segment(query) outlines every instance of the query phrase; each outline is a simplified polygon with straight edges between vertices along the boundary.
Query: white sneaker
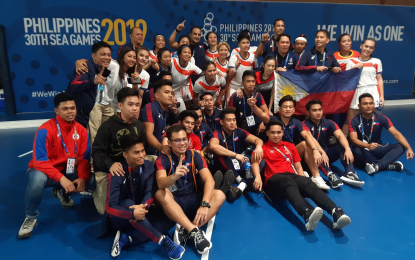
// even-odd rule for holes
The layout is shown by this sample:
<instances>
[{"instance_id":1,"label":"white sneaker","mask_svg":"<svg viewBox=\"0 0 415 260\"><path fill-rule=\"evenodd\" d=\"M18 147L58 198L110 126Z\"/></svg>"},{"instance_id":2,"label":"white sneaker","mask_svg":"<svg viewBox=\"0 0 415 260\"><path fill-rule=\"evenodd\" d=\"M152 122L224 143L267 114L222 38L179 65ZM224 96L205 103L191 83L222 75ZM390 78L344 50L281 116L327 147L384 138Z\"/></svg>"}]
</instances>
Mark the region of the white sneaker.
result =
<instances>
[{"instance_id":1,"label":"white sneaker","mask_svg":"<svg viewBox=\"0 0 415 260\"><path fill-rule=\"evenodd\" d=\"M37 219L25 218L25 219L18 233L18 237L21 238L27 238L32 236L32 232L34 228L34 227L38 225Z\"/></svg>"},{"instance_id":2,"label":"white sneaker","mask_svg":"<svg viewBox=\"0 0 415 260\"><path fill-rule=\"evenodd\" d=\"M312 177L311 179L317 186L318 187L323 190L330 190L330 188L325 182L321 176L317 176L319 177Z\"/></svg>"}]
</instances>

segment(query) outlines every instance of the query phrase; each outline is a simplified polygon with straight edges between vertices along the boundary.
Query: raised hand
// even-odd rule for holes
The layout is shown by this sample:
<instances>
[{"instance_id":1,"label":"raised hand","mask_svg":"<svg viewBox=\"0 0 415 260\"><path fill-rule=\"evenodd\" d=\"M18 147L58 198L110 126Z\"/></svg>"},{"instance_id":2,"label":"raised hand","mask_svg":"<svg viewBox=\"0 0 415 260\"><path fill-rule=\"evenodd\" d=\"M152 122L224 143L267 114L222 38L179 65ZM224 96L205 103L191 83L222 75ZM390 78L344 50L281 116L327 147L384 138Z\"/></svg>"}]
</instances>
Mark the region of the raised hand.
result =
<instances>
[{"instance_id":1,"label":"raised hand","mask_svg":"<svg viewBox=\"0 0 415 260\"><path fill-rule=\"evenodd\" d=\"M180 31L184 29L185 28L185 24L184 26L186 20L183 21L183 22L179 24L176 28L177 31Z\"/></svg>"},{"instance_id":2,"label":"raised hand","mask_svg":"<svg viewBox=\"0 0 415 260\"><path fill-rule=\"evenodd\" d=\"M100 85L105 85L106 83L106 79L107 78L103 77L103 73L105 69L106 68L102 67L99 74L97 75L96 76L94 82L95 85L102 84Z\"/></svg>"},{"instance_id":3,"label":"raised hand","mask_svg":"<svg viewBox=\"0 0 415 260\"><path fill-rule=\"evenodd\" d=\"M257 91L256 95L249 98L248 98L247 102L250 107L254 107L255 106L258 94L258 93Z\"/></svg>"},{"instance_id":4,"label":"raised hand","mask_svg":"<svg viewBox=\"0 0 415 260\"><path fill-rule=\"evenodd\" d=\"M262 36L262 38L261 42L264 42L269 40L270 38L270 34L269 34L271 30L270 29L267 33Z\"/></svg>"}]
</instances>

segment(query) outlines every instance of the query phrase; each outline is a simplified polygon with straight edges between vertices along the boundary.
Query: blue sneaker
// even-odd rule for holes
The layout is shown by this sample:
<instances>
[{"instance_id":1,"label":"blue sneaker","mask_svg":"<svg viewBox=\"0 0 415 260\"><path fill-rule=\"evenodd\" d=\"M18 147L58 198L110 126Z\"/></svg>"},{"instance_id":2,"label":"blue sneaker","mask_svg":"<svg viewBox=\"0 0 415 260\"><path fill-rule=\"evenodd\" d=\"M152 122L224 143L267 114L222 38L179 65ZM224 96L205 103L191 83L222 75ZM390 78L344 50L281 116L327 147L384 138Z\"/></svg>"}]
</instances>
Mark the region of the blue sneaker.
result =
<instances>
[{"instance_id":1,"label":"blue sneaker","mask_svg":"<svg viewBox=\"0 0 415 260\"><path fill-rule=\"evenodd\" d=\"M185 251L184 247L178 245L171 240L170 237L166 236L164 236L161 242L161 246L165 249L170 259L175 260L181 259Z\"/></svg>"},{"instance_id":2,"label":"blue sneaker","mask_svg":"<svg viewBox=\"0 0 415 260\"><path fill-rule=\"evenodd\" d=\"M111 251L111 255L112 257L116 257L121 253L122 249L126 249L130 247L132 243L132 238L123 233L122 233L119 231L117 231Z\"/></svg>"}]
</instances>

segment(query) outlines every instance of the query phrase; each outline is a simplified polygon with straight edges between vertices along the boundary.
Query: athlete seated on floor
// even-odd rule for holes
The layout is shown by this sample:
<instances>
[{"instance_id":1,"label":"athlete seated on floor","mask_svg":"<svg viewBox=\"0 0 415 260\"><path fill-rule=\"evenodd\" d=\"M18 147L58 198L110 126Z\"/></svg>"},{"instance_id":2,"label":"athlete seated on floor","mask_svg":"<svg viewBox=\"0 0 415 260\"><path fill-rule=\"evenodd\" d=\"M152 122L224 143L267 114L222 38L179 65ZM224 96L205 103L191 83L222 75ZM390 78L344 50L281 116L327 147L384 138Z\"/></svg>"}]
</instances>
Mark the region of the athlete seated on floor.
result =
<instances>
[{"instance_id":1,"label":"athlete seated on floor","mask_svg":"<svg viewBox=\"0 0 415 260\"><path fill-rule=\"evenodd\" d=\"M154 194L152 191L155 172L155 165L151 162L145 159L144 135L129 134L122 137L120 141L122 150L123 160L120 162L125 173L124 175L109 175L108 184L108 190L106 200L106 208L103 223L104 233L110 229L117 231L111 251L111 257L117 257L123 249L127 249L131 246L136 246L151 240L161 246L167 253L171 259L180 259L186 250L183 247L176 244L167 236L163 235L175 225L165 215L161 210L150 206L153 204Z\"/></svg>"},{"instance_id":2,"label":"athlete seated on floor","mask_svg":"<svg viewBox=\"0 0 415 260\"><path fill-rule=\"evenodd\" d=\"M38 225L37 218L39 214L38 208L43 198L43 193L46 187L53 187L52 194L60 200L61 204L64 208L70 208L74 207L74 202L69 195L75 193L94 189L95 185L94 179L91 175L90 156L90 146L86 129L74 120L77 113L74 97L63 92L55 96L54 101L56 118L49 120L40 126L36 134L33 146L33 158L29 163L29 168L27 172L28 181L25 198L26 210L26 217L18 233L18 238L27 238L31 236L34 227Z\"/></svg>"},{"instance_id":3,"label":"athlete seated on floor","mask_svg":"<svg viewBox=\"0 0 415 260\"><path fill-rule=\"evenodd\" d=\"M365 93L359 96L359 106L360 114L355 117L349 122L350 140L352 147L352 151L356 159L364 163L365 163L365 170L369 175L384 169L399 171L403 170L403 164L399 161L396 160L405 153L405 149L407 149L406 155L407 159L413 159L414 155L413 149L411 147L404 136L395 128L390 120L384 115L373 112L375 104L374 99L371 94ZM383 128L387 129L399 143L397 144L383 144L381 138L381 133Z\"/></svg>"},{"instance_id":4,"label":"athlete seated on floor","mask_svg":"<svg viewBox=\"0 0 415 260\"><path fill-rule=\"evenodd\" d=\"M310 117L303 122L310 130L313 136L318 142L320 146L326 153L329 159L329 164L331 165L338 160L340 160L346 172L340 177L345 183L359 187L363 186L364 182L359 179L354 169L353 163L354 158L347 140L343 133L336 123L323 117L323 113L322 102L319 100L313 99L306 104L307 114ZM328 165L323 164L319 167L328 178L333 188L339 187L344 184L342 183ZM332 145L329 144L329 140L333 135L337 140L336 144Z\"/></svg>"},{"instance_id":5,"label":"athlete seated on floor","mask_svg":"<svg viewBox=\"0 0 415 260\"><path fill-rule=\"evenodd\" d=\"M210 220L217 212L222 205L225 199L225 195L223 191L215 189L215 182L204 160L199 153L188 149L188 140L185 128L181 125L174 125L167 129L168 145L172 151L170 155L161 154L156 161L156 177L159 190L155 193L156 200L161 206L166 215L173 221L178 224L174 236L175 242L181 245L185 245L188 238L193 238L197 251L201 254L205 253L212 247L212 243L206 238L204 232L199 228ZM203 192L198 185L196 175L199 175L204 184Z\"/></svg>"},{"instance_id":6,"label":"athlete seated on floor","mask_svg":"<svg viewBox=\"0 0 415 260\"><path fill-rule=\"evenodd\" d=\"M335 204L315 183L305 176L300 162L301 160L295 146L292 143L281 141L284 134L283 123L276 121L270 121L266 126L266 133L269 140L263 147L264 159L266 163L264 168L265 182L265 190L271 199L287 199L297 212L305 221L305 227L307 231L311 231L315 229L323 214L321 207L333 216L333 229L340 229L351 223L350 218L344 214L342 209ZM262 188L262 181L260 177L255 177L254 187L260 191ZM258 162L253 162L252 167L255 176L260 176L259 167ZM320 207L313 208L304 200L303 196L308 197Z\"/></svg>"}]
</instances>

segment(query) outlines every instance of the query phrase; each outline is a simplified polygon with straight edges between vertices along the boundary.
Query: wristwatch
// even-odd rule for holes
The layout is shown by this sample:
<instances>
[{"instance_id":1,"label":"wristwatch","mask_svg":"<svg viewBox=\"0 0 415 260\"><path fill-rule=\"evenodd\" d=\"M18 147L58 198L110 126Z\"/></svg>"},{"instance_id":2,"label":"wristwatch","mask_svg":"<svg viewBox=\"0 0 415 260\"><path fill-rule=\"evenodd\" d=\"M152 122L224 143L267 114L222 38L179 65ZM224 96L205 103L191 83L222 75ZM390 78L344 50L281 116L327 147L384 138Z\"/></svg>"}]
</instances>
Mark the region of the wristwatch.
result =
<instances>
[{"instance_id":1,"label":"wristwatch","mask_svg":"<svg viewBox=\"0 0 415 260\"><path fill-rule=\"evenodd\" d=\"M211 208L210 207L210 206L208 202L204 201L202 201L200 205L203 207Z\"/></svg>"}]
</instances>

